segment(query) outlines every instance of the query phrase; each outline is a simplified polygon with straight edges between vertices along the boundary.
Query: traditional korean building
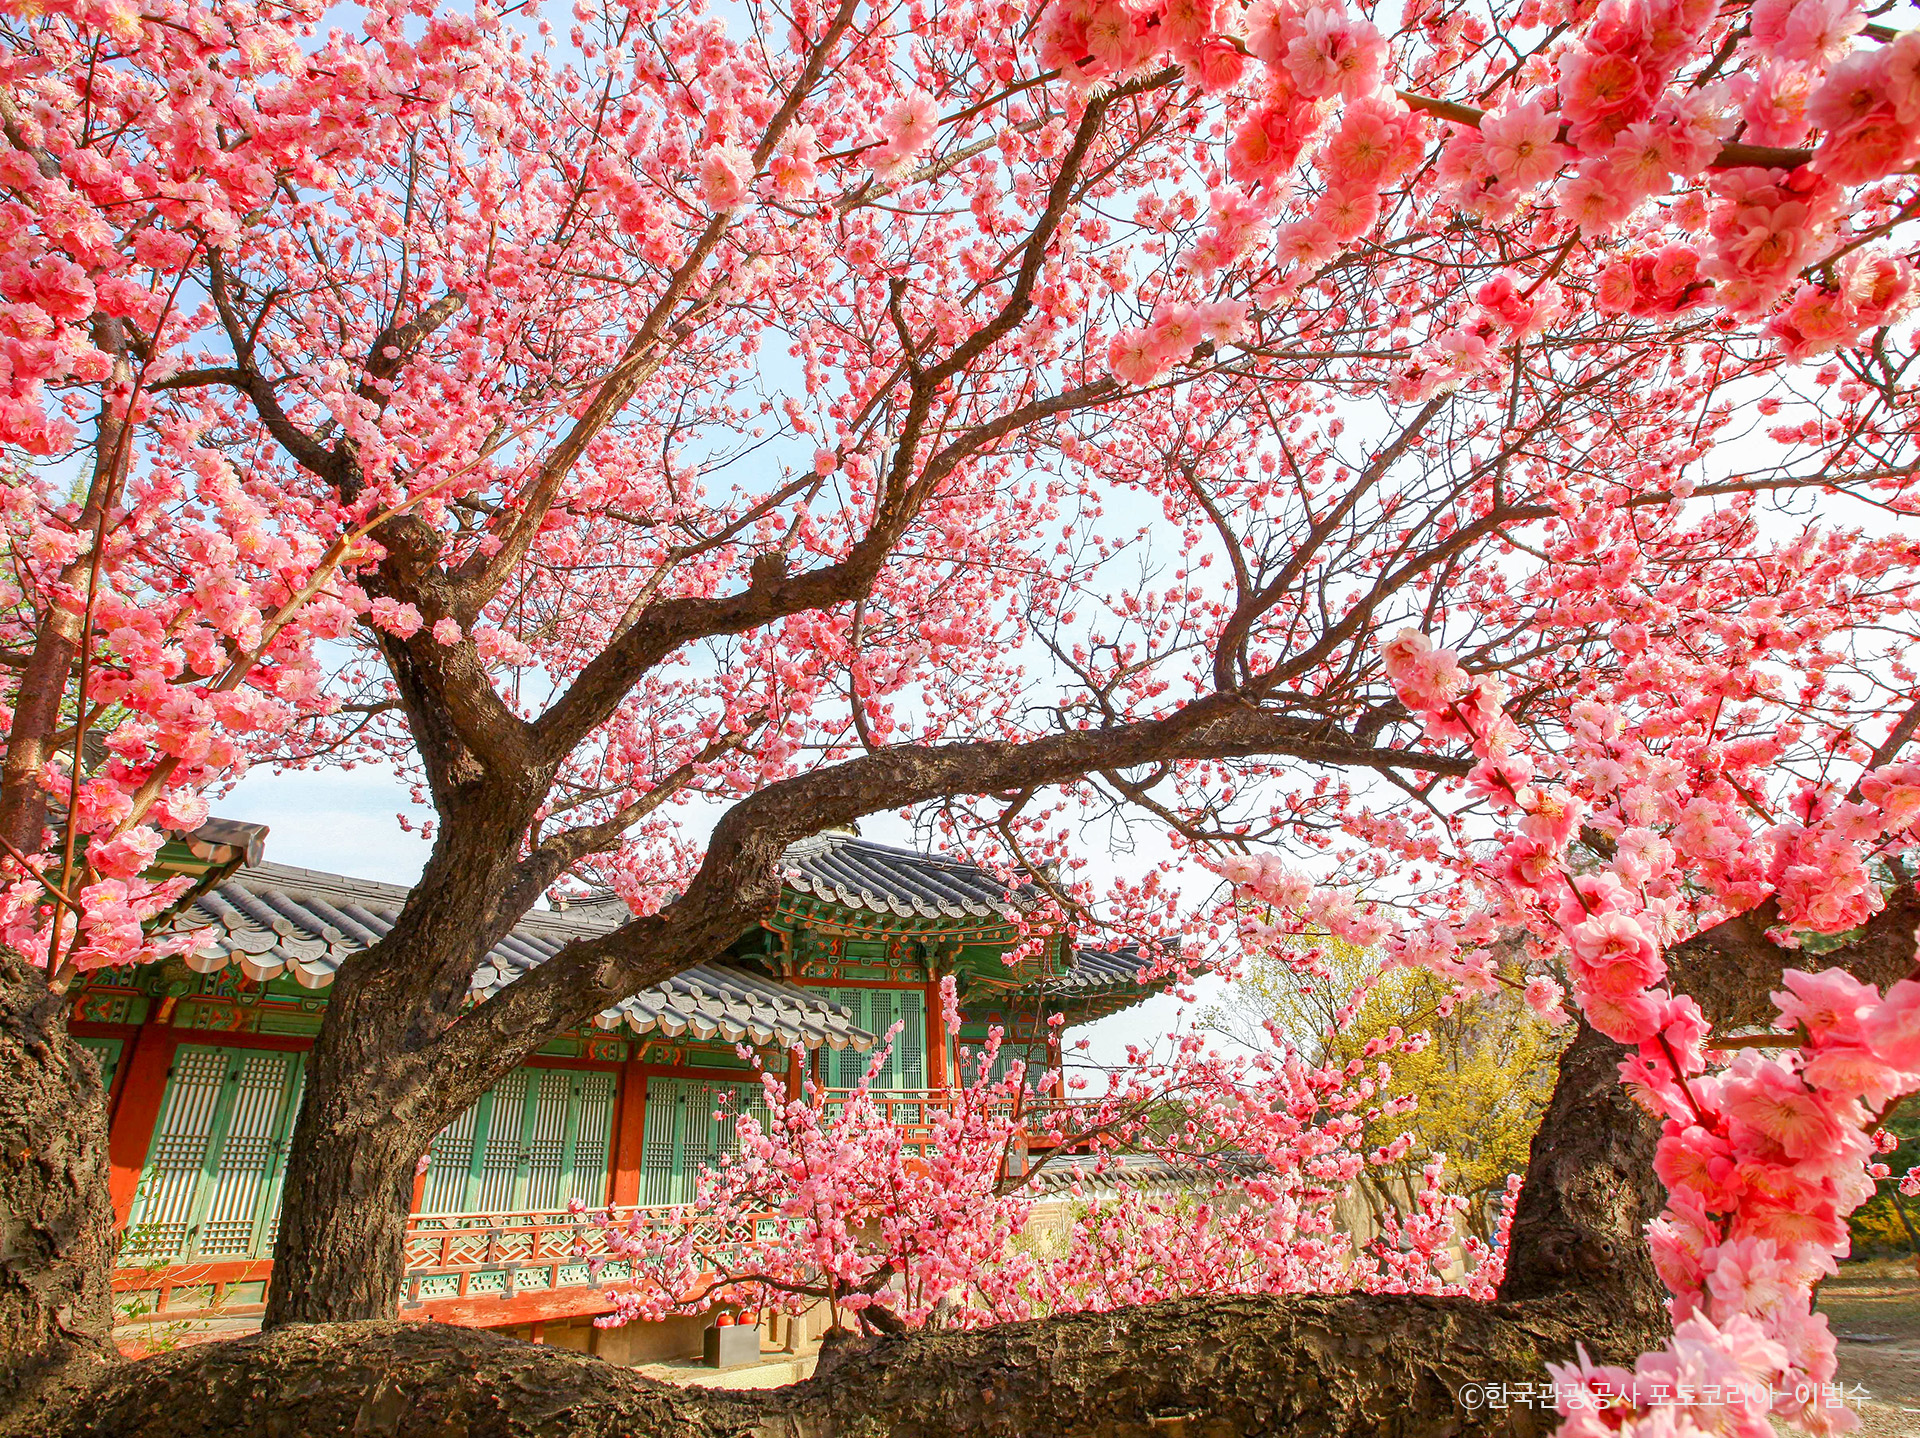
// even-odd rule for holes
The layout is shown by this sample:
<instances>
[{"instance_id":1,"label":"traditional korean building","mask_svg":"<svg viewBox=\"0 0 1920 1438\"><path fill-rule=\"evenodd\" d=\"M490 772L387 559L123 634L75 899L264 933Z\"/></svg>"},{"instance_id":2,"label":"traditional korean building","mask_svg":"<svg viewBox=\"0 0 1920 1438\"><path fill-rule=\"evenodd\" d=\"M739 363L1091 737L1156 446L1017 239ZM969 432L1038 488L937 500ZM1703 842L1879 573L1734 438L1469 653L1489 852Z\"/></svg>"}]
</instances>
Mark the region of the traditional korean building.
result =
<instances>
[{"instance_id":1,"label":"traditional korean building","mask_svg":"<svg viewBox=\"0 0 1920 1438\"><path fill-rule=\"evenodd\" d=\"M999 1064L1023 1057L1034 1075L1061 1060L1045 1018L1059 1012L1071 1027L1143 999L1137 954L1069 950L1056 933L1010 968L1031 897L972 865L835 832L789 850L776 911L723 953L598 1015L591 1025L549 1044L434 1138L415 1195L402 1316L539 1333L544 1326L587 1336L617 1262L590 1280L570 1202L623 1211L688 1203L698 1175L735 1141L716 1108L760 1108L761 1091L742 1046L796 1081L789 1055L797 1044L816 1084L851 1089L866 1071L879 1036L902 1027L873 1084L898 1122L914 1126L957 1080L960 1050L980 1047L995 1023L1007 1032ZM195 888L167 922L197 939L182 959L90 976L74 997L71 1031L99 1057L109 1099L113 1205L126 1234L116 1278L125 1317L153 1324L246 1318L261 1311L270 1276L284 1160L301 1097L304 1064L340 963L388 931L407 895L405 887L263 862L264 829L216 821L161 852L163 866L195 876ZM627 917L619 900L605 898L532 913L475 968L474 999L496 992L577 938L604 932ZM948 1032L937 1001L940 978L954 974L962 1001L959 1033ZM650 1345L662 1354L688 1343L680 1331Z\"/></svg>"}]
</instances>

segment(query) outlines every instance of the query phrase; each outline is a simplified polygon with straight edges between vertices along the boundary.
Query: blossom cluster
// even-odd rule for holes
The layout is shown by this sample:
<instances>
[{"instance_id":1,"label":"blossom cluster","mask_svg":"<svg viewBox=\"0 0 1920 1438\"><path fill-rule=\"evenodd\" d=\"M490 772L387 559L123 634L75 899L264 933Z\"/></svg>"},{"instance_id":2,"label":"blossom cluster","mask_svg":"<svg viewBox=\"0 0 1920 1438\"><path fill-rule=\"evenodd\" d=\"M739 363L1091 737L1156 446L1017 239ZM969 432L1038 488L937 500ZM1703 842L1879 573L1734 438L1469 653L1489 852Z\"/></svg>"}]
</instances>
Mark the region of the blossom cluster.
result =
<instances>
[{"instance_id":1,"label":"blossom cluster","mask_svg":"<svg viewBox=\"0 0 1920 1438\"><path fill-rule=\"evenodd\" d=\"M1643 1357L1633 1372L1584 1366L1564 1373L1593 1391L1562 1409L1571 1438L1623 1431L1663 1433L1674 1415L1650 1396L1683 1380L1695 1391L1726 1393L1694 1418L1707 1430L1765 1435L1768 1409L1818 1432L1841 1423L1835 1412L1796 1397L1831 1385L1835 1350L1824 1317L1810 1312L1811 1287L1848 1249L1847 1215L1873 1193L1876 1117L1920 1085L1920 970L1885 994L1839 970L1787 973L1776 1003L1785 1057L1748 1048L1727 1064L1694 997L1669 991L1661 940L1678 914L1663 883L1680 853L1751 898L1728 817L1698 797L1677 796L1665 834L1645 826L1655 813L1621 814L1625 724L1598 704L1575 706L1573 777L1586 793L1540 781L1496 680L1470 675L1457 654L1407 630L1383 646L1384 669L1399 695L1435 740L1464 742L1479 760L1467 784L1511 819L1515 830L1480 878L1511 912L1524 913L1559 937L1579 1007L1594 1026L1630 1048L1621 1076L1637 1100L1664 1121L1655 1162L1670 1202L1651 1235L1657 1267L1672 1293L1677 1334L1668 1349ZM1835 933L1867 919L1880 899L1860 859L1870 846L1914 823L1918 774L1911 765L1884 765L1862 777L1859 800L1808 797L1800 818L1774 827L1762 873L1786 925ZM1577 872L1566 851L1581 826L1613 837L1613 863L1601 872Z\"/></svg>"},{"instance_id":2,"label":"blossom cluster","mask_svg":"<svg viewBox=\"0 0 1920 1438\"><path fill-rule=\"evenodd\" d=\"M1212 192L1210 220L1185 260L1203 278L1252 255L1270 277L1255 292L1272 299L1374 233L1388 192L1424 160L1423 108L1453 122L1437 162L1436 224L1449 207L1487 223L1541 223L1542 239L1580 244L1580 260L1555 266L1586 275L1601 311L1649 318L1710 304L1741 320L1760 320L1790 360L1814 358L1898 317L1910 303L1912 264L1901 252L1871 245L1881 202L1864 188L1901 173L1920 155L1920 33L1866 32L1866 7L1855 0L1781 0L1756 6L1753 24L1700 0L1610 0L1567 20L1567 36L1544 55L1499 75L1471 119L1394 85L1422 78L1414 25L1393 46L1377 26L1338 0L1054 0L1043 20L1041 59L1084 88L1114 85L1171 61L1201 96L1230 95L1223 163L1233 184ZM1484 294L1437 324L1393 384L1399 397L1419 399L1502 367L1500 356L1553 318L1553 291L1533 313L1517 320ZM1145 383L1167 367L1149 360L1148 328L1115 345L1112 371L1130 383ZM1537 273L1518 282L1524 296L1549 280ZM1297 168L1315 142L1308 175Z\"/></svg>"},{"instance_id":3,"label":"blossom cluster","mask_svg":"<svg viewBox=\"0 0 1920 1438\"><path fill-rule=\"evenodd\" d=\"M625 1261L628 1279L609 1289L607 1325L722 1307L798 1311L824 1299L853 1314L880 1306L900 1322L972 1325L1214 1292L1353 1291L1489 1295L1497 1284L1519 1180L1511 1180L1492 1246L1462 1235L1463 1200L1445 1191L1442 1156L1428 1159L1410 1213L1387 1215L1380 1236L1357 1252L1336 1222L1335 1205L1367 1165L1400 1158L1407 1140L1369 1156L1357 1147L1363 1128L1385 1110L1374 1099L1389 1075L1383 1063L1314 1068L1286 1049L1229 1060L1180 1034L1168 1059L1132 1063L1094 1097L1063 1092L1058 1071L1034 1076L1018 1061L993 1078L1002 1032L994 1027L981 1054L962 1053L966 1080L947 1094L904 1103L870 1087L886 1051L880 1049L856 1089L843 1093L763 1076L766 1114L720 1114L734 1128L738 1146L700 1178L697 1202L667 1217L647 1212L601 1218L604 1252L592 1262ZM1047 1166L1065 1169L1065 1220L1037 1223L1035 1174ZM941 985L949 1020L958 1022L954 981ZM1186 1116L1170 1128L1157 1120L1172 1108Z\"/></svg>"}]
</instances>

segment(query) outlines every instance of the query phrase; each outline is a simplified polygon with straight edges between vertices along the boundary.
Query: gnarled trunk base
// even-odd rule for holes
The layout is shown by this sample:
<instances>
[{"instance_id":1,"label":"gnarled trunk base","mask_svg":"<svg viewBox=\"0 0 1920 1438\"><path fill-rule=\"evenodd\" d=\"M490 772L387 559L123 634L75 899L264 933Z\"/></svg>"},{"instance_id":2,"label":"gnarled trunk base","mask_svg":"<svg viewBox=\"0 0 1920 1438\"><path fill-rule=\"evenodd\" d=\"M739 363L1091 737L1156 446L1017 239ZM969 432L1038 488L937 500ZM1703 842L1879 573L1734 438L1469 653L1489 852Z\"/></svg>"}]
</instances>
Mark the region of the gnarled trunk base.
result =
<instances>
[{"instance_id":1,"label":"gnarled trunk base","mask_svg":"<svg viewBox=\"0 0 1920 1438\"><path fill-rule=\"evenodd\" d=\"M65 1003L48 989L43 974L13 956L0 954L0 1401L10 1397L71 1360L111 1357L111 1264L116 1245L109 1194L105 1104L97 1064L67 1033Z\"/></svg>"},{"instance_id":2,"label":"gnarled trunk base","mask_svg":"<svg viewBox=\"0 0 1920 1438\"><path fill-rule=\"evenodd\" d=\"M1576 1294L1547 1301L1502 1304L1397 1296L1213 1297L956 1332L921 1332L875 1341L822 1376L782 1390L737 1392L675 1388L586 1356L449 1326L378 1323L288 1326L251 1338L179 1351L115 1369L60 1403L15 1416L8 1438L332 1438L849 1438L1265 1438L1442 1438L1478 1434L1541 1438L1557 1424L1550 1403L1486 1404L1486 1385L1544 1384L1544 1360L1570 1357L1577 1340L1596 1355L1625 1360L1661 1337Z\"/></svg>"},{"instance_id":3,"label":"gnarled trunk base","mask_svg":"<svg viewBox=\"0 0 1920 1438\"><path fill-rule=\"evenodd\" d=\"M1619 1080L1619 1066L1629 1051L1580 1020L1576 1035L1560 1056L1554 1092L1530 1143L1528 1170L1514 1214L1506 1275L1497 1295L1504 1300L1543 1298L1576 1289L1605 1297L1629 1321L1659 1325L1664 1319L1667 1293L1654 1268L1645 1236L1647 1225L1659 1216L1666 1196L1653 1168L1659 1129L1657 1123L1633 1103Z\"/></svg>"}]
</instances>

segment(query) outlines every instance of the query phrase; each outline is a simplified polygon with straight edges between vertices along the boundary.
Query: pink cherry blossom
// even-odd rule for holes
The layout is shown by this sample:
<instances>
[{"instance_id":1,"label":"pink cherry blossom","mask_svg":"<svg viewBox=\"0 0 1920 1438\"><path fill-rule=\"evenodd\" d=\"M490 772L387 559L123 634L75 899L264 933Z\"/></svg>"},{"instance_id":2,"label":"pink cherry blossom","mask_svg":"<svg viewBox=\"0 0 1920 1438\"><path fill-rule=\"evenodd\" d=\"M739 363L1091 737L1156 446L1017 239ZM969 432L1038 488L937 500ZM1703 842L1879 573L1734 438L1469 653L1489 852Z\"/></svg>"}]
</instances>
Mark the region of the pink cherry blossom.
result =
<instances>
[{"instance_id":1,"label":"pink cherry blossom","mask_svg":"<svg viewBox=\"0 0 1920 1438\"><path fill-rule=\"evenodd\" d=\"M1570 153L1557 141L1559 118L1547 112L1537 97L1488 113L1479 126L1485 162L1503 184L1523 189L1541 184L1557 174Z\"/></svg>"},{"instance_id":2,"label":"pink cherry blossom","mask_svg":"<svg viewBox=\"0 0 1920 1438\"><path fill-rule=\"evenodd\" d=\"M925 151L937 137L940 109L934 98L923 90L916 89L893 103L883 118L881 128L887 139L877 152L882 164L899 164Z\"/></svg>"},{"instance_id":3,"label":"pink cherry blossom","mask_svg":"<svg viewBox=\"0 0 1920 1438\"><path fill-rule=\"evenodd\" d=\"M1544 976L1535 976L1528 981L1524 991L1525 1001L1531 1009L1556 1027L1567 1022L1567 1015L1561 1006L1564 996L1564 989L1557 982Z\"/></svg>"},{"instance_id":4,"label":"pink cherry blossom","mask_svg":"<svg viewBox=\"0 0 1920 1438\"><path fill-rule=\"evenodd\" d=\"M1337 94L1356 99L1371 93L1379 83L1385 56L1385 42L1378 29L1369 22L1349 16L1335 3L1322 3L1308 9L1298 34L1289 42L1284 62L1303 96L1320 97Z\"/></svg>"},{"instance_id":5,"label":"pink cherry blossom","mask_svg":"<svg viewBox=\"0 0 1920 1438\"><path fill-rule=\"evenodd\" d=\"M1751 23L1753 43L1761 52L1780 59L1798 62L1817 62L1831 59L1843 52L1847 39L1867 23L1861 8L1847 0L1754 0Z\"/></svg>"},{"instance_id":6,"label":"pink cherry blossom","mask_svg":"<svg viewBox=\"0 0 1920 1438\"><path fill-rule=\"evenodd\" d=\"M709 149L700 161L698 177L701 197L710 209L718 213L724 213L739 207L746 199L752 183L753 169L751 156L738 145L722 144Z\"/></svg>"},{"instance_id":7,"label":"pink cherry blossom","mask_svg":"<svg viewBox=\"0 0 1920 1438\"><path fill-rule=\"evenodd\" d=\"M1883 1000L1861 1020L1863 1038L1879 1058L1896 1069L1920 1072L1920 981L1904 979L1889 987Z\"/></svg>"}]
</instances>

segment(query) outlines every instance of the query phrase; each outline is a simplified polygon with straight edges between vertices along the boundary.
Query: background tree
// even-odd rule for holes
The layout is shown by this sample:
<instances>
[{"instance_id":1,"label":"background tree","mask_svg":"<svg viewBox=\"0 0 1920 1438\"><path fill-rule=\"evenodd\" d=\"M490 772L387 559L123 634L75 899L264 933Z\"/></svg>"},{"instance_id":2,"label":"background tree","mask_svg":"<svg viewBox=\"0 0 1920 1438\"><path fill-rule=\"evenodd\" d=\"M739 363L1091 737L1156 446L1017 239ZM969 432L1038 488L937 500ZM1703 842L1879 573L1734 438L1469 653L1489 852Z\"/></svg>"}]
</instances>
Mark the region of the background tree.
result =
<instances>
[{"instance_id":1,"label":"background tree","mask_svg":"<svg viewBox=\"0 0 1920 1438\"><path fill-rule=\"evenodd\" d=\"M1911 1258L1920 1273L1920 1203L1900 1186L1910 1170L1920 1166L1920 1115L1902 1113L1891 1116L1885 1127L1898 1145L1883 1155L1891 1174L1877 1183L1875 1194L1850 1217L1850 1229L1855 1251L1863 1255L1879 1254Z\"/></svg>"},{"instance_id":2,"label":"background tree","mask_svg":"<svg viewBox=\"0 0 1920 1438\"><path fill-rule=\"evenodd\" d=\"M1445 1156L1448 1190L1470 1201L1465 1220L1478 1239L1491 1241L1507 1179L1526 1170L1529 1145L1552 1090L1558 1052L1568 1036L1507 991L1460 995L1456 985L1427 970L1392 969L1382 974L1380 956L1337 940L1313 936L1250 956L1205 1022L1242 1042L1262 1043L1271 1022L1314 1063L1343 1066L1389 1052L1392 1077L1382 1089L1383 1098L1411 1100L1411 1110L1383 1115L1368 1126L1367 1145L1394 1151L1392 1159L1369 1165L1355 1184L1376 1221L1412 1203L1429 1158ZM1397 1143L1403 1131L1412 1143Z\"/></svg>"}]
</instances>

